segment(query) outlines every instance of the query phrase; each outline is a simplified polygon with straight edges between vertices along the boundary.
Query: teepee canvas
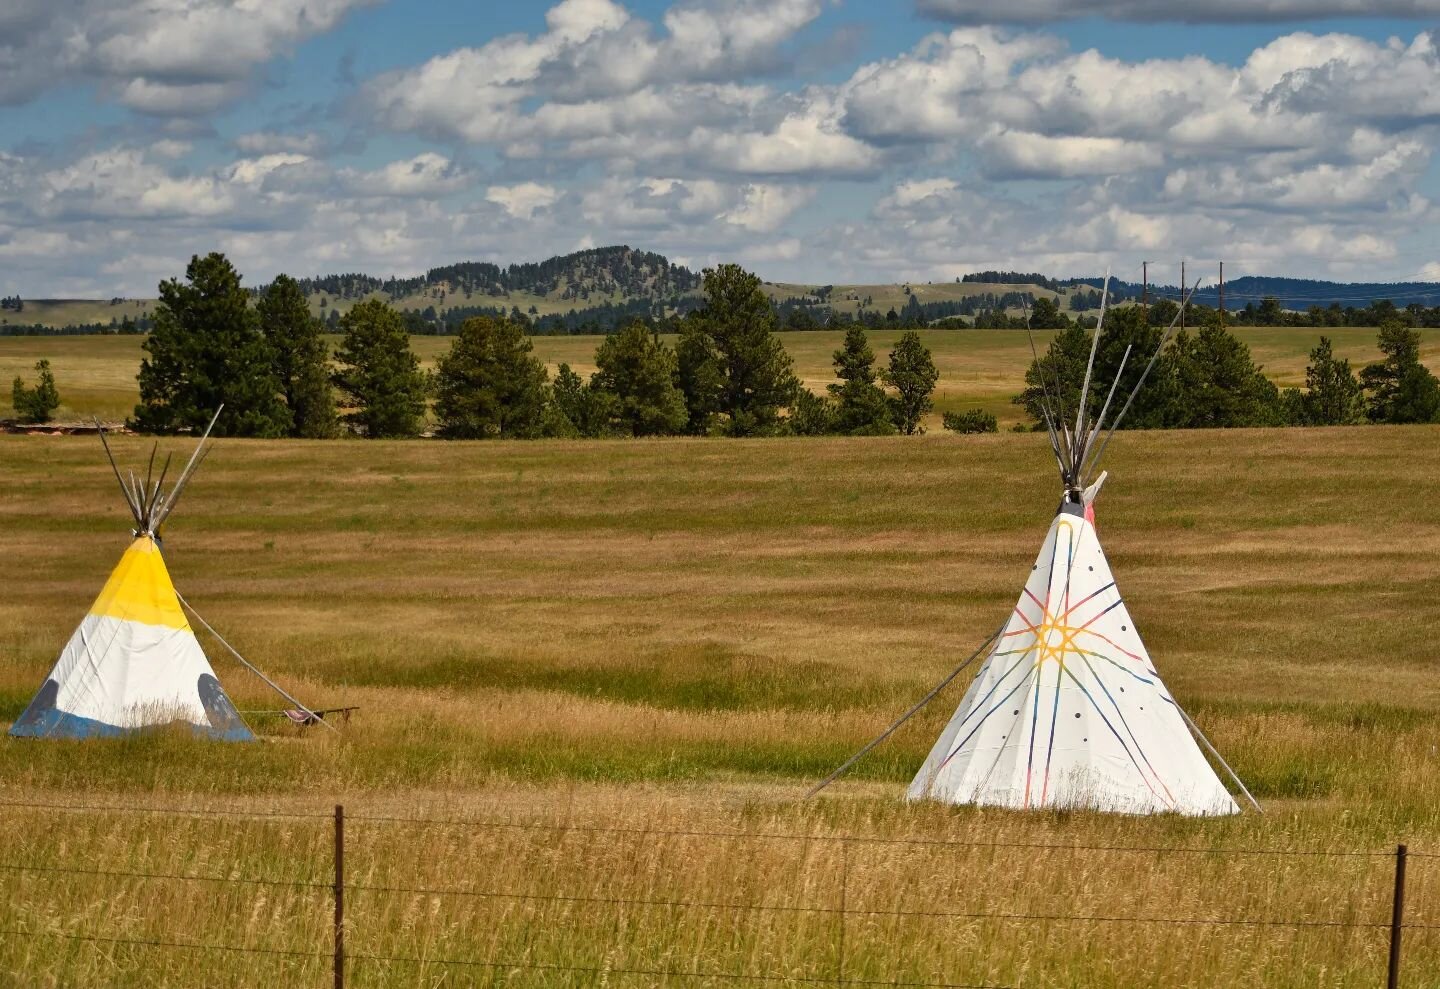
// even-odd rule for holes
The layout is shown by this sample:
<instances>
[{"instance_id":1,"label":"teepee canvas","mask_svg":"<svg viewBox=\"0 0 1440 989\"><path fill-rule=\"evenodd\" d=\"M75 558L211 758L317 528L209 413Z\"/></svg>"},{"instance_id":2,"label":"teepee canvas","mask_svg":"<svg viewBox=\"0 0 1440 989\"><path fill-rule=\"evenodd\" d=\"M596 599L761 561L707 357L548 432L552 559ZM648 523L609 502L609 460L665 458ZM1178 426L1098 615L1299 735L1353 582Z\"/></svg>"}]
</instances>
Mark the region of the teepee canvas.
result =
<instances>
[{"instance_id":1,"label":"teepee canvas","mask_svg":"<svg viewBox=\"0 0 1440 989\"><path fill-rule=\"evenodd\" d=\"M1080 807L1131 813L1176 812L1197 815L1237 812L1238 807L1201 753L1179 709L1161 681L1121 597L1093 526L1081 505L1065 503L1054 520L1008 624L909 789L910 797L1021 808Z\"/></svg>"},{"instance_id":2,"label":"teepee canvas","mask_svg":"<svg viewBox=\"0 0 1440 989\"><path fill-rule=\"evenodd\" d=\"M175 723L188 724L198 733L225 740L244 741L254 737L221 687L185 615L163 559L157 533L199 461L204 438L172 491L163 490L164 469L157 482L121 479L121 486L136 523L133 540L89 611L68 642L38 693L10 730L11 736L68 738L120 735L139 728Z\"/></svg>"},{"instance_id":3,"label":"teepee canvas","mask_svg":"<svg viewBox=\"0 0 1440 989\"><path fill-rule=\"evenodd\" d=\"M908 790L909 798L1019 808L1084 808L1127 813L1229 814L1240 810L1198 747L1191 722L1166 689L1126 607L1098 539L1092 504L1105 475L1087 487L1086 480L1100 457L1095 445L1111 403L1109 398L1092 424L1085 408L1090 383L1088 370L1073 428L1048 387L1044 416L1063 482L1062 501L1010 619L992 641L979 672ZM1107 440L1131 403L1126 402L1106 435ZM1153 357L1136 387L1137 392L1154 363Z\"/></svg>"}]
</instances>

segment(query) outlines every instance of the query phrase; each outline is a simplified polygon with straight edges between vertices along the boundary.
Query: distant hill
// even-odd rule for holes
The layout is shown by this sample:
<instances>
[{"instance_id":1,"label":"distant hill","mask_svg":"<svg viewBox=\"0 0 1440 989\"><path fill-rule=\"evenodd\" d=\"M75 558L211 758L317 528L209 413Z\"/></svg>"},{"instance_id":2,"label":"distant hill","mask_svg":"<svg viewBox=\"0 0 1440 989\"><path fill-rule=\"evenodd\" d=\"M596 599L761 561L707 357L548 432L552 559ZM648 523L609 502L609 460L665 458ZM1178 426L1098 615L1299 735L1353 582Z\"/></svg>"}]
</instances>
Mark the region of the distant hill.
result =
<instances>
[{"instance_id":1,"label":"distant hill","mask_svg":"<svg viewBox=\"0 0 1440 989\"><path fill-rule=\"evenodd\" d=\"M513 263L504 267L490 262L464 262L430 269L424 276L382 279L364 274L340 274L298 279L304 292L339 299L356 299L382 293L398 300L419 295L504 298L518 294L582 303L598 296L608 300L645 298L657 301L671 300L699 290L702 275L670 262L663 255L635 250L625 245L585 250L532 263Z\"/></svg>"},{"instance_id":2,"label":"distant hill","mask_svg":"<svg viewBox=\"0 0 1440 989\"><path fill-rule=\"evenodd\" d=\"M364 273L328 274L298 279L315 315L333 325L358 302L378 297L405 313L415 333L447 333L471 315L520 313L537 333L604 333L632 318L665 319L680 316L702 304L702 275L661 255L621 245L583 250L537 262L503 264L470 261L430 268L423 276L381 277ZM786 326L796 328L823 323L832 312L869 321L894 313L913 326L1001 310L1018 315L1022 306L1042 297L1052 298L1068 313L1093 312L1099 305L1102 277L1059 279L1040 273L996 270L971 273L957 280L882 284L835 284L763 283ZM1440 306L1440 282L1352 283L1245 275L1225 284L1226 309L1234 311L1273 295L1286 310L1331 306L1364 308L1377 299L1389 299L1401 308L1412 303ZM155 299L63 300L30 299L15 295L0 299L0 334L32 332L69 333L143 332L148 329ZM1141 299L1142 284L1111 279L1111 302ZM1174 285L1150 284L1150 299L1178 298L1180 289ZM1195 301L1213 307L1218 303L1218 288L1212 284L1196 292Z\"/></svg>"},{"instance_id":3,"label":"distant hill","mask_svg":"<svg viewBox=\"0 0 1440 989\"><path fill-rule=\"evenodd\" d=\"M1283 309L1305 310L1313 306L1327 307L1334 303L1343 307L1364 307L1378 300L1390 300L1400 309L1414 302L1429 307L1440 305L1440 282L1358 282L1354 283L1267 276L1243 276L1225 282L1225 303L1228 310L1237 310L1251 302L1258 303L1266 297L1275 297ZM1112 279L1110 285L1111 298L1139 299L1143 288L1141 283ZM1219 289L1212 276L1207 284L1194 292L1193 301L1213 307L1219 306ZM1150 297L1179 299L1181 292L1179 286L1151 283L1149 287ZM1084 284L1099 290L1103 277L1075 279L1074 284Z\"/></svg>"}]
</instances>

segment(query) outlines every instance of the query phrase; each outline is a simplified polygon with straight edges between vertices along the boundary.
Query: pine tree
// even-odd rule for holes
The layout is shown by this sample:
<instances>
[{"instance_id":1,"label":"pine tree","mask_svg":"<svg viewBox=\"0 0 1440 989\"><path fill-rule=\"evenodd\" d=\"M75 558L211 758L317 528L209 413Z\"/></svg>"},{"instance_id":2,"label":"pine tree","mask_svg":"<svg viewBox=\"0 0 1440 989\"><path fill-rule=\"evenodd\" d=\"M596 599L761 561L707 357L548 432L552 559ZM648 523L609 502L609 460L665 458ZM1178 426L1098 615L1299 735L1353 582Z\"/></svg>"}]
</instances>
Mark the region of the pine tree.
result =
<instances>
[{"instance_id":1,"label":"pine tree","mask_svg":"<svg viewBox=\"0 0 1440 989\"><path fill-rule=\"evenodd\" d=\"M1070 326L1070 320L1059 308L1056 302L1047 297L1041 297L1034 300L1030 313L1029 322L1030 327L1034 329L1061 329Z\"/></svg>"},{"instance_id":2,"label":"pine tree","mask_svg":"<svg viewBox=\"0 0 1440 989\"><path fill-rule=\"evenodd\" d=\"M287 275L280 274L262 295L256 307L261 329L271 347L274 357L274 366L281 393L292 418L291 436L305 438L330 438L337 433L338 421L328 364L328 349L323 339L321 323L310 314L306 300L297 283Z\"/></svg>"},{"instance_id":3,"label":"pine tree","mask_svg":"<svg viewBox=\"0 0 1440 989\"><path fill-rule=\"evenodd\" d=\"M816 436L838 433L837 422L838 407L834 400L826 396L820 396L803 387L798 392L788 420L788 424L793 434L799 436Z\"/></svg>"},{"instance_id":4,"label":"pine tree","mask_svg":"<svg viewBox=\"0 0 1440 989\"><path fill-rule=\"evenodd\" d=\"M1033 361L1025 374L1026 389L1011 401L1022 406L1037 426L1044 423L1044 409L1047 399L1058 415L1063 410L1071 416L1075 414L1091 346L1090 334L1080 328L1072 326L1060 332L1053 338L1044 355Z\"/></svg>"},{"instance_id":5,"label":"pine tree","mask_svg":"<svg viewBox=\"0 0 1440 989\"><path fill-rule=\"evenodd\" d=\"M708 300L702 315L705 330L713 344L725 379L720 402L725 432L733 436L773 435L783 431L781 412L793 402L800 384L792 372L793 362L774 332L776 321L774 309L758 277L731 263L704 271L704 288Z\"/></svg>"},{"instance_id":6,"label":"pine tree","mask_svg":"<svg viewBox=\"0 0 1440 989\"><path fill-rule=\"evenodd\" d=\"M1248 347L1215 322L1201 327L1193 337L1186 330L1176 335L1170 359L1174 371L1177 396L1168 425L1177 428L1224 428L1278 425L1284 421L1282 402L1277 388L1253 361Z\"/></svg>"},{"instance_id":7,"label":"pine tree","mask_svg":"<svg viewBox=\"0 0 1440 989\"><path fill-rule=\"evenodd\" d=\"M436 410L440 435L451 439L514 438L533 438L543 433L547 375L544 365L533 356L533 346L520 325L511 319L482 316L465 320L449 352L438 360L436 375Z\"/></svg>"},{"instance_id":8,"label":"pine tree","mask_svg":"<svg viewBox=\"0 0 1440 989\"><path fill-rule=\"evenodd\" d=\"M682 393L687 411L686 431L692 435L706 435L711 431L722 408L725 385L725 374L715 342L708 332L704 319L693 312L685 319L676 348L677 366L677 383Z\"/></svg>"},{"instance_id":9,"label":"pine tree","mask_svg":"<svg viewBox=\"0 0 1440 989\"><path fill-rule=\"evenodd\" d=\"M668 435L683 431L688 421L685 397L676 385L677 365L675 353L656 339L642 323L631 323L602 342L596 353L597 372L592 378L591 387L616 396L615 416L622 431L635 436Z\"/></svg>"},{"instance_id":10,"label":"pine tree","mask_svg":"<svg viewBox=\"0 0 1440 989\"><path fill-rule=\"evenodd\" d=\"M1373 423L1420 423L1436 421L1440 414L1440 382L1419 360L1420 334L1397 319L1390 319L1381 323L1378 338L1379 348L1384 356L1382 361L1368 366L1361 371L1360 379L1367 396L1366 414Z\"/></svg>"},{"instance_id":11,"label":"pine tree","mask_svg":"<svg viewBox=\"0 0 1440 989\"><path fill-rule=\"evenodd\" d=\"M291 428L291 415L281 399L272 350L261 331L238 273L222 254L213 253L205 257L192 256L183 281L171 279L161 283L151 333L142 346L148 356L142 361L138 377L141 402L135 408L133 426L140 431L163 433L204 429L217 409L224 406L214 428L214 435L276 437L285 435Z\"/></svg>"},{"instance_id":12,"label":"pine tree","mask_svg":"<svg viewBox=\"0 0 1440 989\"><path fill-rule=\"evenodd\" d=\"M891 421L900 432L909 435L924 431L920 424L922 418L933 409L932 395L939 376L930 351L922 344L918 332L908 331L903 334L890 354L888 368L883 375L884 382L897 391L890 399Z\"/></svg>"},{"instance_id":13,"label":"pine tree","mask_svg":"<svg viewBox=\"0 0 1440 989\"><path fill-rule=\"evenodd\" d=\"M1331 341L1328 337L1322 336L1317 347L1310 352L1310 361L1306 371L1306 391L1301 399L1299 413L1303 425L1347 425L1361 422L1364 417L1364 398L1360 383L1352 372L1348 359L1335 359Z\"/></svg>"},{"instance_id":14,"label":"pine tree","mask_svg":"<svg viewBox=\"0 0 1440 989\"><path fill-rule=\"evenodd\" d=\"M599 437L605 435L615 414L616 399L614 395L595 388L586 382L565 362L558 366L554 383L550 390L543 434L553 437Z\"/></svg>"},{"instance_id":15,"label":"pine tree","mask_svg":"<svg viewBox=\"0 0 1440 989\"><path fill-rule=\"evenodd\" d=\"M1133 305L1107 309L1092 376L1089 415L1098 415L1111 385L1119 377L1115 402L1121 407L1140 382L1146 366L1163 338L1164 328L1148 324L1142 307ZM1167 423L1176 400L1173 367L1162 357L1140 388L1122 424L1126 428L1163 428ZM1084 367L1082 362L1075 382L1076 394L1083 383ZM1107 416L1116 416L1120 410L1113 404ZM1072 417L1076 409L1073 403L1067 406Z\"/></svg>"},{"instance_id":16,"label":"pine tree","mask_svg":"<svg viewBox=\"0 0 1440 989\"><path fill-rule=\"evenodd\" d=\"M12 385L12 405L19 421L26 424L41 424L50 422L61 401L49 361L42 359L33 366L37 376L37 384L32 387L26 386L22 378L16 375Z\"/></svg>"},{"instance_id":17,"label":"pine tree","mask_svg":"<svg viewBox=\"0 0 1440 989\"><path fill-rule=\"evenodd\" d=\"M343 417L369 438L403 438L417 436L423 428L428 381L411 349L401 316L379 299L370 299L353 307L338 323L345 336L336 357L340 369L334 380L352 409Z\"/></svg>"},{"instance_id":18,"label":"pine tree","mask_svg":"<svg viewBox=\"0 0 1440 989\"><path fill-rule=\"evenodd\" d=\"M887 396L876 383L873 352L869 345L863 328L857 325L847 330L841 349L834 352L833 361L840 382L827 387L837 403L836 428L838 432L851 435L886 435L894 432Z\"/></svg>"}]
</instances>

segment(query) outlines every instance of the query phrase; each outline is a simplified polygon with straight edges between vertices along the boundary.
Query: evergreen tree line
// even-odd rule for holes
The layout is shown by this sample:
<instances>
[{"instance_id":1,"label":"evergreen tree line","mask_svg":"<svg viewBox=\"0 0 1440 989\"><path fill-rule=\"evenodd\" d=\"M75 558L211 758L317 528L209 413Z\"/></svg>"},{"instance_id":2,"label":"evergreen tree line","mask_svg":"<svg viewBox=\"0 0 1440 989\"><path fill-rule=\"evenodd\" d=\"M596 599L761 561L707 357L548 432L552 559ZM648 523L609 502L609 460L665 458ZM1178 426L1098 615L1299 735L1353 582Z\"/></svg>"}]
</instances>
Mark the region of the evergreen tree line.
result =
<instances>
[{"instance_id":1,"label":"evergreen tree line","mask_svg":"<svg viewBox=\"0 0 1440 989\"><path fill-rule=\"evenodd\" d=\"M378 298L360 302L337 321L342 340L331 361L320 320L311 316L299 283L282 274L252 304L238 273L222 254L192 258L183 279L163 281L139 374L140 399L131 423L145 432L198 431L221 406L216 435L328 437L345 428L371 438L417 436L426 428L432 398L435 432L445 438L700 435L750 436L833 433L868 434L919 432L938 374L917 334L907 333L879 372L861 326L853 326L834 358L838 380L822 398L803 389L776 331L776 312L757 277L732 264L704 272L705 304L678 321L676 347L660 342L658 328L634 321L601 342L589 381L562 364L553 382L534 352L523 314L488 313L465 319L433 374L426 374L410 347L408 318Z\"/></svg>"},{"instance_id":2,"label":"evergreen tree line","mask_svg":"<svg viewBox=\"0 0 1440 989\"><path fill-rule=\"evenodd\" d=\"M1160 356L1124 421L1124 428L1211 428L1265 426L1440 422L1440 382L1420 361L1420 333L1396 318L1384 322L1377 333L1381 359L1355 372L1348 359L1336 357L1330 340L1322 336L1310 355L1305 388L1279 389L1253 360L1248 347L1222 326L1214 312L1203 324L1178 332ZM1161 340L1165 330L1136 306L1109 310L1097 351L1093 380L1102 384L1090 393L1091 415L1098 415L1111 382L1119 379L1116 395L1129 395ZM1042 402L1046 397L1072 415L1077 406L1091 347L1091 336L1073 325L1058 332L1044 354L1027 369L1025 391L1015 398L1039 429L1042 423Z\"/></svg>"},{"instance_id":3,"label":"evergreen tree line","mask_svg":"<svg viewBox=\"0 0 1440 989\"><path fill-rule=\"evenodd\" d=\"M61 327L56 327L39 324L18 324L0 323L0 336L70 336L93 335L137 335L150 331L152 320L144 316L134 319L127 316L117 320L113 318L107 323L74 324Z\"/></svg>"},{"instance_id":4,"label":"evergreen tree line","mask_svg":"<svg viewBox=\"0 0 1440 989\"><path fill-rule=\"evenodd\" d=\"M1052 291L1058 291L1062 284L1057 280L1035 272L1027 273L997 270L987 270L967 274L957 278L957 282L964 283L1008 284L1035 284Z\"/></svg>"},{"instance_id":5,"label":"evergreen tree line","mask_svg":"<svg viewBox=\"0 0 1440 989\"><path fill-rule=\"evenodd\" d=\"M1227 319L1238 325L1312 327L1358 327L1379 326L1390 321L1399 321L1409 326L1431 328L1440 327L1440 306L1429 307L1414 302L1400 309L1390 299L1377 299L1366 307L1342 306L1336 301L1325 307L1313 305L1302 311L1283 310L1277 298L1266 296L1258 305L1252 302L1228 315Z\"/></svg>"},{"instance_id":6,"label":"evergreen tree line","mask_svg":"<svg viewBox=\"0 0 1440 989\"><path fill-rule=\"evenodd\" d=\"M628 323L639 320L672 331L679 325L675 320L704 303L693 296L677 297L658 300L638 298L546 315L522 312L518 307L488 306L455 306L438 313L432 306L420 314L426 325L417 332L441 335L456 335L465 321L476 316L507 318L521 325L525 332L532 335L597 335L612 332Z\"/></svg>"},{"instance_id":7,"label":"evergreen tree line","mask_svg":"<svg viewBox=\"0 0 1440 989\"><path fill-rule=\"evenodd\" d=\"M524 314L487 314L466 319L432 375L424 372L410 347L409 317L376 298L357 304L337 322L342 339L333 359L297 281L281 275L254 301L223 254L192 258L183 278L163 281L138 378L141 397L131 424L141 431L166 432L201 429L223 404L217 435L327 437L347 429L373 438L419 436L433 416L437 435L454 438L689 434L737 436L914 433L928 410L938 374L917 333L905 333L884 368L878 368L862 323L851 322L833 359L837 380L820 396L801 387L777 331L777 311L756 276L730 264L703 273L704 305L669 324L679 335L673 348L660 341L658 324L632 322L600 343L589 381L563 364L553 382L534 353ZM1382 360L1355 372L1324 337L1312 353L1305 389L1278 390L1213 310L1195 306L1190 327L1177 334L1162 354L1124 423L1129 427L1174 428L1440 421L1440 382L1419 362L1420 333L1399 316L1384 321L1378 334ZM1046 390L1073 411L1089 353L1090 337L1049 299L1036 299L1031 324L1059 330L1044 354L1026 371L1026 390L1015 399L1037 423ZM1118 394L1129 394L1164 334L1165 299L1148 310L1131 305L1110 310L1097 353L1095 380L1108 383L1119 376ZM961 431L991 431L993 419L957 416L946 425ZM1098 414L1104 388L1089 396Z\"/></svg>"}]
</instances>

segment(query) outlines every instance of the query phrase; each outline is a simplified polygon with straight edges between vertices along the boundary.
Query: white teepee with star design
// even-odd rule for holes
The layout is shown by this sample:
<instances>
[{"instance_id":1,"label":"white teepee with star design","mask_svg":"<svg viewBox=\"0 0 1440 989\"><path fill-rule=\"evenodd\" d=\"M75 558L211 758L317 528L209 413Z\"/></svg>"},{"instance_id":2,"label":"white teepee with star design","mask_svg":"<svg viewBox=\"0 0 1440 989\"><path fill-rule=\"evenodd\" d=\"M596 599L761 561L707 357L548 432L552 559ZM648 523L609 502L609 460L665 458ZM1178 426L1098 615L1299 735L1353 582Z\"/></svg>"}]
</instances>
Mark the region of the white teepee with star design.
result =
<instances>
[{"instance_id":1,"label":"white teepee with star design","mask_svg":"<svg viewBox=\"0 0 1440 989\"><path fill-rule=\"evenodd\" d=\"M1181 712L1160 679L1120 595L1093 526L1082 506L1066 503L1053 522L1020 600L980 671L910 787L909 797L1019 808L1078 807L1129 813L1177 812L1194 815L1233 813L1239 809L1198 747Z\"/></svg>"},{"instance_id":2,"label":"white teepee with star design","mask_svg":"<svg viewBox=\"0 0 1440 989\"><path fill-rule=\"evenodd\" d=\"M1098 540L1092 504L1106 474L1087 487L1087 478L1169 337L1169 330L1097 448L1115 386L1092 423L1088 408L1090 376L1104 319L1104 301L1073 426L1046 381L1044 416L1063 482L1063 498L1022 594L1003 630L996 636L974 681L908 790L909 798L1019 808L1081 808L1128 813L1230 814L1240 810L1196 742L1203 738L1166 689L1130 617ZM1127 348L1116 382L1130 354Z\"/></svg>"}]
</instances>

